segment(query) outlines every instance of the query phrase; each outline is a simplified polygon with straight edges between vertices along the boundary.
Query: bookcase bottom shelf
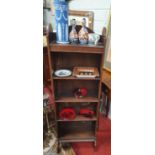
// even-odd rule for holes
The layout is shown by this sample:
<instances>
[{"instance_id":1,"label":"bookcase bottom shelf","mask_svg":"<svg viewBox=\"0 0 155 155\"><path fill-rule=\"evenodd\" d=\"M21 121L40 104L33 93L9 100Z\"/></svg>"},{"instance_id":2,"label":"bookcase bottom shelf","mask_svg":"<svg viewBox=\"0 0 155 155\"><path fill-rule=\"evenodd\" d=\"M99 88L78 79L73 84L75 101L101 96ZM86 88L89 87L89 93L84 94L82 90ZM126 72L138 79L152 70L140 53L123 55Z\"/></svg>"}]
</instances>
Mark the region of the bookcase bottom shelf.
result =
<instances>
[{"instance_id":1,"label":"bookcase bottom shelf","mask_svg":"<svg viewBox=\"0 0 155 155\"><path fill-rule=\"evenodd\" d=\"M95 142L96 140L96 139L95 135L93 131L73 131L71 132L59 137L59 141L62 142Z\"/></svg>"}]
</instances>

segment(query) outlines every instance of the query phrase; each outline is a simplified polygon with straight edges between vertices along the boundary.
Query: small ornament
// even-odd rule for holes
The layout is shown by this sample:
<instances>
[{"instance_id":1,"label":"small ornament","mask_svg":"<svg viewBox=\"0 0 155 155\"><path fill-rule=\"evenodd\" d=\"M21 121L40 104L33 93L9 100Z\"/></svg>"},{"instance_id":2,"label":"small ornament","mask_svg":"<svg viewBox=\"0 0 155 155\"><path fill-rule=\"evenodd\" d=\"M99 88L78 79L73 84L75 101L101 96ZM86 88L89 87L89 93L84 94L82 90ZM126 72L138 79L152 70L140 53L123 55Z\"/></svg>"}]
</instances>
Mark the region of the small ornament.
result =
<instances>
[{"instance_id":1,"label":"small ornament","mask_svg":"<svg viewBox=\"0 0 155 155\"><path fill-rule=\"evenodd\" d=\"M84 88L78 88L73 91L75 97L78 98L82 98L86 96L87 94L87 89L83 87Z\"/></svg>"},{"instance_id":2,"label":"small ornament","mask_svg":"<svg viewBox=\"0 0 155 155\"><path fill-rule=\"evenodd\" d=\"M72 19L71 22L72 29L69 35L69 39L72 44L77 44L78 42L78 35L76 29L75 30L76 24L76 20L74 19Z\"/></svg>"},{"instance_id":3,"label":"small ornament","mask_svg":"<svg viewBox=\"0 0 155 155\"><path fill-rule=\"evenodd\" d=\"M88 31L86 27L86 20L87 19L83 18L82 23L82 27L80 31L79 32L79 38L80 44L87 44L88 42Z\"/></svg>"}]
</instances>

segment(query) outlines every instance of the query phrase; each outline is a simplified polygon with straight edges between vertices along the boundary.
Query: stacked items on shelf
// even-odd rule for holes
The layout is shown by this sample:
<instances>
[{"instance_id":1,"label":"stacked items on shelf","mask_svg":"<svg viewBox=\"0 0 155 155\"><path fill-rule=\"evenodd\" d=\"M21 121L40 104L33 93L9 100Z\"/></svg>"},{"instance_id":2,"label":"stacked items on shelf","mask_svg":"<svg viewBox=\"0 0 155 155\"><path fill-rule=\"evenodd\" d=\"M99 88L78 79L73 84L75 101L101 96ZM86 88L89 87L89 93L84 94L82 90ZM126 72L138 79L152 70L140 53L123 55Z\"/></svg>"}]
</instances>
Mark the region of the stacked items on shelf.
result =
<instances>
[{"instance_id":1,"label":"stacked items on shelf","mask_svg":"<svg viewBox=\"0 0 155 155\"><path fill-rule=\"evenodd\" d=\"M54 72L54 75L58 77L67 77L71 76L79 78L94 78L99 77L99 73L97 68L95 67L74 67L73 70L73 74L71 70L65 69L59 69Z\"/></svg>"},{"instance_id":2,"label":"stacked items on shelf","mask_svg":"<svg viewBox=\"0 0 155 155\"><path fill-rule=\"evenodd\" d=\"M82 26L80 30L78 31L80 32L77 32L76 27L76 19L72 19L71 22L71 26L72 28L70 33L69 34L69 40L71 44L76 44L80 43L82 45L87 45L85 44L94 45L98 45L98 43L100 39L100 35L99 35L95 33L89 33L87 28L86 25L86 20L87 19L83 18L81 24L82 22Z\"/></svg>"}]
</instances>

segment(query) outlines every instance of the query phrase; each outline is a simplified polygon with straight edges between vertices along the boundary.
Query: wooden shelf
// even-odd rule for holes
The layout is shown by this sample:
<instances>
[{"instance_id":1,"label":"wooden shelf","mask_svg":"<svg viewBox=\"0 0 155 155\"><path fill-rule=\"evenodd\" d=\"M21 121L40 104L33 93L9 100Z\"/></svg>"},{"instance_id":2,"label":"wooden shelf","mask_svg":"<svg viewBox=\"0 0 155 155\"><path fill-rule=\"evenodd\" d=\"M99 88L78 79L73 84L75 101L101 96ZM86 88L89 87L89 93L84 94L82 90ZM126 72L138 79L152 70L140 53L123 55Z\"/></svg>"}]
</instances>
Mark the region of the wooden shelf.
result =
<instances>
[{"instance_id":1,"label":"wooden shelf","mask_svg":"<svg viewBox=\"0 0 155 155\"><path fill-rule=\"evenodd\" d=\"M63 102L61 103L66 102L78 102L76 103L83 102L99 102L99 99L94 97L90 97L80 98L79 99L74 97L61 97L58 99L54 101L58 103L59 102Z\"/></svg>"},{"instance_id":2,"label":"wooden shelf","mask_svg":"<svg viewBox=\"0 0 155 155\"><path fill-rule=\"evenodd\" d=\"M84 141L82 142L87 141L92 141L92 142L96 141L95 134L93 131L73 131L71 132L66 134L60 137L59 136L59 141L64 142L81 142Z\"/></svg>"},{"instance_id":3,"label":"wooden shelf","mask_svg":"<svg viewBox=\"0 0 155 155\"><path fill-rule=\"evenodd\" d=\"M59 122L65 122L78 121L96 121L97 120L96 116L94 116L91 118L79 115L77 116L76 117L76 118L72 120L60 119L56 120Z\"/></svg>"},{"instance_id":4,"label":"wooden shelf","mask_svg":"<svg viewBox=\"0 0 155 155\"><path fill-rule=\"evenodd\" d=\"M80 53L90 53L103 54L104 52L104 46L102 44L98 45L84 45L76 44L78 45L67 44L63 44L51 43L50 46L50 51L53 52L65 52Z\"/></svg>"},{"instance_id":5,"label":"wooden shelf","mask_svg":"<svg viewBox=\"0 0 155 155\"><path fill-rule=\"evenodd\" d=\"M83 107L94 110L97 116L90 118L78 115L75 119L71 120L63 120L58 117L56 119L58 138L58 142L93 142L96 147L96 128L98 127L98 123L97 118L98 120L99 105L101 93L101 71L100 73L99 77L95 78L78 78L73 76L67 77L57 77L52 73L48 78L51 83L52 92L54 92L54 100L56 104L55 110L56 112L56 116L59 116L59 111L64 108L70 107L74 108L76 112ZM49 37L50 46L48 43L48 55L50 67L49 70L53 72L58 69L68 69L72 70L75 67L96 67L100 72L103 65L104 55L104 47L106 40L105 29L103 29L103 34L100 38L100 42L98 45L94 45L66 44L57 44L55 40L57 35L54 33L50 33ZM74 98L74 90L78 88L87 88L87 96L83 98ZM77 29L79 30L82 28L80 27Z\"/></svg>"},{"instance_id":6,"label":"wooden shelf","mask_svg":"<svg viewBox=\"0 0 155 155\"><path fill-rule=\"evenodd\" d=\"M59 77L53 76L53 79L56 80L100 80L100 77L92 78L78 78L73 76L65 77Z\"/></svg>"}]
</instances>

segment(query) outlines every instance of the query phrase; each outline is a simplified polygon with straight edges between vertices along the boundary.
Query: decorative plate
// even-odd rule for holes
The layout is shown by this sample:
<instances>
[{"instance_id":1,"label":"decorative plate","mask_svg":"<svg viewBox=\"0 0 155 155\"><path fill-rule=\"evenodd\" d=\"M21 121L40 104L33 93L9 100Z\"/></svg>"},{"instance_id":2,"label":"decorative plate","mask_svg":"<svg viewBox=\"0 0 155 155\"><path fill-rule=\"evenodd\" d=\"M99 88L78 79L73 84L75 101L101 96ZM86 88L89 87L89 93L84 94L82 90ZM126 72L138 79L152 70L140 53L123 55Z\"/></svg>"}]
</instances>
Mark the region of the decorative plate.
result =
<instances>
[{"instance_id":1,"label":"decorative plate","mask_svg":"<svg viewBox=\"0 0 155 155\"><path fill-rule=\"evenodd\" d=\"M73 73L69 70L65 69L59 69L61 70L57 70L54 72L55 76L62 77L66 77L71 75Z\"/></svg>"}]
</instances>

